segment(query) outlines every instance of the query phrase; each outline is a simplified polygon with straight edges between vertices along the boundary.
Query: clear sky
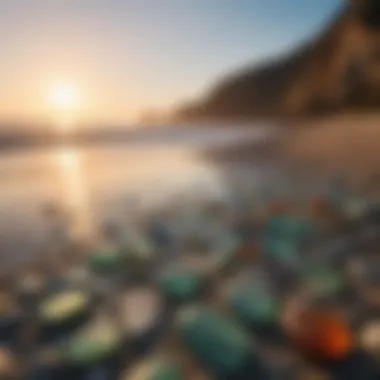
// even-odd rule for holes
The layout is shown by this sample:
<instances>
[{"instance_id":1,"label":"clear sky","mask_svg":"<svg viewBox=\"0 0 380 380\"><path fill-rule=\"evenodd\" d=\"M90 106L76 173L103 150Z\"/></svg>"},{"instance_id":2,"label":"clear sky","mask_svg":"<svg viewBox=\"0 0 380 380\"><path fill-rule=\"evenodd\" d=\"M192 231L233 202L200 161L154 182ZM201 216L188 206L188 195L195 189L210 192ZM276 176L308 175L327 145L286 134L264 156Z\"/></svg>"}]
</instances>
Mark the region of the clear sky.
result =
<instances>
[{"instance_id":1,"label":"clear sky","mask_svg":"<svg viewBox=\"0 0 380 380\"><path fill-rule=\"evenodd\" d=\"M137 117L146 109L168 109L183 100L190 99L202 93L221 75L247 63L263 59L286 49L313 33L340 4L340 0L0 0L0 119L23 119L33 116L46 116L54 87L61 83L73 86L80 97L78 108L82 118L94 122L124 123Z\"/></svg>"}]
</instances>

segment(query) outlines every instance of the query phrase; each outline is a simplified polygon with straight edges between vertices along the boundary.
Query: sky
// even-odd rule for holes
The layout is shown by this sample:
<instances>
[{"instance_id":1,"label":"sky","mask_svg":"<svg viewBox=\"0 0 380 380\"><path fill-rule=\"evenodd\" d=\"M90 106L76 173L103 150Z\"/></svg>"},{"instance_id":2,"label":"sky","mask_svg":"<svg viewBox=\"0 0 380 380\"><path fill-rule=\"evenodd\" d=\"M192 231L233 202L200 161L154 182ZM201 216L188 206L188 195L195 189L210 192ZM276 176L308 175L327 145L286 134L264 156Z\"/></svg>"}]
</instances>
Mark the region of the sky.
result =
<instances>
[{"instance_id":1,"label":"sky","mask_svg":"<svg viewBox=\"0 0 380 380\"><path fill-rule=\"evenodd\" d=\"M205 93L219 77L249 63L254 63L285 51L314 33L330 17L340 4L340 0L0 0L0 120L27 120L50 117L50 102L55 88L60 84L68 84L75 89L80 100L76 106L77 117L91 123L128 123L139 118L146 110L168 110L184 101L190 100Z\"/></svg>"}]
</instances>

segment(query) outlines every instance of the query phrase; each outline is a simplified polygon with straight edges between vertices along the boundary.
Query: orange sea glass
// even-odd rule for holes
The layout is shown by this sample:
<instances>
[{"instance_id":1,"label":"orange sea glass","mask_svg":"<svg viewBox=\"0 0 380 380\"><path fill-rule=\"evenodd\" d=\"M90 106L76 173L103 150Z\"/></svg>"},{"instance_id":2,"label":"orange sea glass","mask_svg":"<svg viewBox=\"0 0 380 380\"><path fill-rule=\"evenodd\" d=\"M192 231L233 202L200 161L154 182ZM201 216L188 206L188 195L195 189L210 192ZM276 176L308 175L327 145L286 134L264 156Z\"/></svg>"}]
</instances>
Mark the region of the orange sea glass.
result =
<instances>
[{"instance_id":1,"label":"orange sea glass","mask_svg":"<svg viewBox=\"0 0 380 380\"><path fill-rule=\"evenodd\" d=\"M307 356L315 358L331 360L340 359L344 357L349 353L353 346L353 337L349 327L339 313L332 309L309 307L300 307L287 312L288 314L284 326L285 331L289 337L298 349Z\"/></svg>"}]
</instances>

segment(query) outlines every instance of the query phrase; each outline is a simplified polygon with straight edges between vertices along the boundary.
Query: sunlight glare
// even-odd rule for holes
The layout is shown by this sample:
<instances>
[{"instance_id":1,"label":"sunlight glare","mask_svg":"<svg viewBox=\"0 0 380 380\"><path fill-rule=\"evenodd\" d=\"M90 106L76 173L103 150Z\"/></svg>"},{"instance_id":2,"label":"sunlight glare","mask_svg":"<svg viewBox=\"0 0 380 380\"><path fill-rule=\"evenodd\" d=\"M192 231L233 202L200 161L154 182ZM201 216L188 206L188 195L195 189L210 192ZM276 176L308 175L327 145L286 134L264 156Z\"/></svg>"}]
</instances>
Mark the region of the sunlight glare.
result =
<instances>
[{"instance_id":1,"label":"sunlight glare","mask_svg":"<svg viewBox=\"0 0 380 380\"><path fill-rule=\"evenodd\" d=\"M80 108L81 98L77 87L71 84L67 83L62 83L55 85L52 89L49 97L51 105L55 110L64 111L71 111L76 110Z\"/></svg>"},{"instance_id":2,"label":"sunlight glare","mask_svg":"<svg viewBox=\"0 0 380 380\"><path fill-rule=\"evenodd\" d=\"M89 199L87 189L85 173L83 167L82 156L75 148L69 147L63 147L54 151L53 155L54 159L58 166L61 179L61 188L63 192L63 197L62 202L66 207L72 213L74 221L70 232L73 237L89 238L93 233L94 228L92 222L91 211L89 205Z\"/></svg>"}]
</instances>

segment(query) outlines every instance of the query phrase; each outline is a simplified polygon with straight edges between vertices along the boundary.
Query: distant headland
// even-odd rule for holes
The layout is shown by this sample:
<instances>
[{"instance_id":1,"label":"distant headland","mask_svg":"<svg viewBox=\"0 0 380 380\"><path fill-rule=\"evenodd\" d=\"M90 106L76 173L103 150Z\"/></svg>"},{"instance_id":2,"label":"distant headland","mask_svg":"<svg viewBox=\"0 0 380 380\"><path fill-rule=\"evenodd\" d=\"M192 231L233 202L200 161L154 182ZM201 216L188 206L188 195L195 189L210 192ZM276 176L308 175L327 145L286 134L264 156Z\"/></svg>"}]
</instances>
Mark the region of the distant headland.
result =
<instances>
[{"instance_id":1,"label":"distant headland","mask_svg":"<svg viewBox=\"0 0 380 380\"><path fill-rule=\"evenodd\" d=\"M252 68L233 73L214 85L203 98L180 106L174 113L174 120L190 121L208 119L237 119L280 116L321 115L348 110L361 110L374 109L380 105L380 2L376 0L350 0L345 2L321 33L286 55Z\"/></svg>"}]
</instances>

